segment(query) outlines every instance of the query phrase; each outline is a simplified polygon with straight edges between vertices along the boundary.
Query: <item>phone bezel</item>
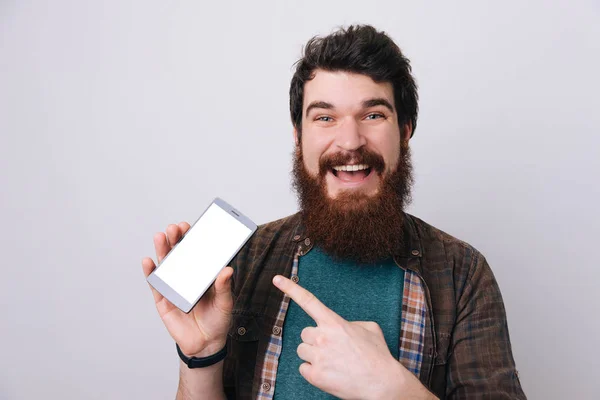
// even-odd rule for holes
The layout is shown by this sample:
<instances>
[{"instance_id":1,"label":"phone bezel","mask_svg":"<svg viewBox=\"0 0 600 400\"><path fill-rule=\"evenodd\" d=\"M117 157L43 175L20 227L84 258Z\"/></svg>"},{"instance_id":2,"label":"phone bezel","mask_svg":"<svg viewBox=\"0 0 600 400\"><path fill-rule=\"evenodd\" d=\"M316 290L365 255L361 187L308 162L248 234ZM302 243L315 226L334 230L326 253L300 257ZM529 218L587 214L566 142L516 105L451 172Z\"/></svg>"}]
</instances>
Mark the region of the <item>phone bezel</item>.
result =
<instances>
[{"instance_id":1,"label":"phone bezel","mask_svg":"<svg viewBox=\"0 0 600 400\"><path fill-rule=\"evenodd\" d=\"M170 286L159 277L155 273L167 259L170 254L174 252L179 244L185 239L186 235L172 248L157 267L147 278L147 282L169 301L182 311L186 313L189 313L214 282L218 274L228 265L250 238L257 231L257 225L249 218L222 199L217 196L205 209L199 217L190 228L188 232L192 230L201 219L208 209L214 204L221 208L240 222L250 229L250 232L243 242L206 286L200 293L193 303L189 302Z\"/></svg>"}]
</instances>

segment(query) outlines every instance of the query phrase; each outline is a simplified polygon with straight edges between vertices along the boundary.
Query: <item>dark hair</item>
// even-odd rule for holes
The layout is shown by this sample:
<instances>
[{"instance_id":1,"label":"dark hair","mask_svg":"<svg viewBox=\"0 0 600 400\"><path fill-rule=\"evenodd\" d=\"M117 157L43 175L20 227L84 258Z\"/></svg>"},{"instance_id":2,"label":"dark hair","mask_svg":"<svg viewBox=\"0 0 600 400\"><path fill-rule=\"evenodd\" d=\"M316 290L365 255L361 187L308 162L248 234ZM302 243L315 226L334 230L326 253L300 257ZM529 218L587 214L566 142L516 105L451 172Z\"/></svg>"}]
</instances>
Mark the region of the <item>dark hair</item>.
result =
<instances>
[{"instance_id":1,"label":"dark hair","mask_svg":"<svg viewBox=\"0 0 600 400\"><path fill-rule=\"evenodd\" d=\"M290 88L290 110L292 122L301 137L302 123L304 88L305 83L314 78L314 70L319 69L330 71L344 71L362 74L370 77L376 82L389 82L393 85L395 107L398 117L398 122L401 129L409 120L412 124L413 134L416 128L418 112L418 102L417 85L411 73L410 61L403 55L400 49L386 33L377 31L374 27L367 25L358 25L340 29L325 37L316 36L309 40L304 48L303 57L296 62L296 70L292 78Z\"/></svg>"}]
</instances>

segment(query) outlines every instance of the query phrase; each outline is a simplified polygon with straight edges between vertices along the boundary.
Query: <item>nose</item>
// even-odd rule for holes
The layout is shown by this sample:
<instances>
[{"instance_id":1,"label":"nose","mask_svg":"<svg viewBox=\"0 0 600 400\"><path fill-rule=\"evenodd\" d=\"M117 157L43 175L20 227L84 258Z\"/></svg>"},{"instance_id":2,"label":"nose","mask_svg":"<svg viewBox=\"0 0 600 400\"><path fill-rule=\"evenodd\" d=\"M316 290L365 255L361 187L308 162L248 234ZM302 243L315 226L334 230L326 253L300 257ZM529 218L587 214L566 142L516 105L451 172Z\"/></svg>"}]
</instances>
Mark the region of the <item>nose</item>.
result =
<instances>
[{"instance_id":1,"label":"nose","mask_svg":"<svg viewBox=\"0 0 600 400\"><path fill-rule=\"evenodd\" d=\"M361 134L359 126L354 119L349 119L342 124L339 128L335 139L336 145L339 149L344 150L349 152L354 151L358 149L366 144L366 140L365 136Z\"/></svg>"}]
</instances>

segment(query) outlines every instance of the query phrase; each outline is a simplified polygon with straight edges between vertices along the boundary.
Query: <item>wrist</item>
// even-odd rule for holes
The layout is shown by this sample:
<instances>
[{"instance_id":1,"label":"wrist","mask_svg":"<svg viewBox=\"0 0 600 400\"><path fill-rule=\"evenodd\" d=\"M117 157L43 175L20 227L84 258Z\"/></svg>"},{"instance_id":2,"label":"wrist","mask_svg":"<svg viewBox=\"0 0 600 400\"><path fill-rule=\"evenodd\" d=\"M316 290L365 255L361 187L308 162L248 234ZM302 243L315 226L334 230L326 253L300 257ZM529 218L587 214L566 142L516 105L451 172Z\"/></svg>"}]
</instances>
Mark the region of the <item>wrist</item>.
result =
<instances>
[{"instance_id":1,"label":"wrist","mask_svg":"<svg viewBox=\"0 0 600 400\"><path fill-rule=\"evenodd\" d=\"M397 360L392 357L391 356L389 361L385 363L379 375L379 384L374 386L375 390L370 390L365 398L366 400L387 399L392 399L403 398L402 393L402 386L403 388L405 378L398 367L402 366Z\"/></svg>"},{"instance_id":2,"label":"wrist","mask_svg":"<svg viewBox=\"0 0 600 400\"><path fill-rule=\"evenodd\" d=\"M214 342L209 342L203 349L197 352L193 353L189 353L185 351L179 346L184 355L190 358L194 357L197 358L202 358L209 357L217 353L223 349L226 345L226 341L218 341Z\"/></svg>"},{"instance_id":3,"label":"wrist","mask_svg":"<svg viewBox=\"0 0 600 400\"><path fill-rule=\"evenodd\" d=\"M179 382L176 400L207 398L205 399L226 399L223 389L223 371L224 365L223 361L207 367L190 369L184 362L180 360L179 375Z\"/></svg>"},{"instance_id":4,"label":"wrist","mask_svg":"<svg viewBox=\"0 0 600 400\"><path fill-rule=\"evenodd\" d=\"M189 369L201 368L205 368L211 366L221 362L226 358L227 354L227 349L228 348L224 347L216 353L206 357L189 357L184 354L178 345L176 345L177 351L180 358L183 363L187 365Z\"/></svg>"},{"instance_id":5,"label":"wrist","mask_svg":"<svg viewBox=\"0 0 600 400\"><path fill-rule=\"evenodd\" d=\"M390 362L386 364L382 371L382 384L377 388L380 390L371 391L366 399L413 399L430 400L437 399L420 381L416 376L405 368L398 360L391 358Z\"/></svg>"}]
</instances>

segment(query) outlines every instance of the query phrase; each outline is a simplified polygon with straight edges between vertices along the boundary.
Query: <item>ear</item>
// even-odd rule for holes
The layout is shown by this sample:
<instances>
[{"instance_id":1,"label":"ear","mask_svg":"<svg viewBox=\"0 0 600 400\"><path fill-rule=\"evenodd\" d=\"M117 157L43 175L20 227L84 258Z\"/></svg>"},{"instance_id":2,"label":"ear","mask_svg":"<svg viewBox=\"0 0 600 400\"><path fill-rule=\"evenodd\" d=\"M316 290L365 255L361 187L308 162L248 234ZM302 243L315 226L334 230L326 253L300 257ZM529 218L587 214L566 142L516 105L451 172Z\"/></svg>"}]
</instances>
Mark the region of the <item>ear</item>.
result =
<instances>
[{"instance_id":1,"label":"ear","mask_svg":"<svg viewBox=\"0 0 600 400\"><path fill-rule=\"evenodd\" d=\"M412 121L409 120L403 127L402 132L402 136L403 134L402 140L409 141L411 138L413 130Z\"/></svg>"},{"instance_id":2,"label":"ear","mask_svg":"<svg viewBox=\"0 0 600 400\"><path fill-rule=\"evenodd\" d=\"M294 127L293 130L293 135L296 147L297 146L301 145L299 140L297 128Z\"/></svg>"}]
</instances>

